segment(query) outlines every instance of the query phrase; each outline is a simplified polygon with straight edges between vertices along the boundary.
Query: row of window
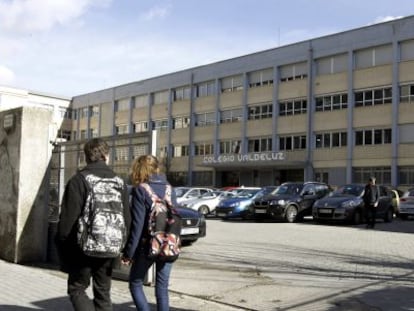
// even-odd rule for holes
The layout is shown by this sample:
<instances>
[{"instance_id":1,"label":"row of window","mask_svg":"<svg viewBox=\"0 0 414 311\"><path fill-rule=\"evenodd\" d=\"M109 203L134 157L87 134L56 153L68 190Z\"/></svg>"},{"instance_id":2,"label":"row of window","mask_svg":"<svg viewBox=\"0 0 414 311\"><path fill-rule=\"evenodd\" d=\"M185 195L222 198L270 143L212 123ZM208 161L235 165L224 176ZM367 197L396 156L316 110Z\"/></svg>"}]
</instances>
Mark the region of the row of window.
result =
<instances>
[{"instance_id":1,"label":"row of window","mask_svg":"<svg viewBox=\"0 0 414 311\"><path fill-rule=\"evenodd\" d=\"M379 88L360 91L355 91L354 96L355 107L379 105L392 103L392 87ZM329 111L348 108L348 93L333 94L318 96L315 97L315 111ZM307 98L297 98L295 99L279 101L279 116L286 116L307 113ZM248 111L248 120L267 118L272 118L273 106L270 102L258 105L249 106ZM231 109L233 110L220 111L220 123L239 121L242 119L242 108ZM400 103L410 102L414 102L414 84L400 85ZM87 118L99 115L99 105L79 109L79 114L80 118ZM204 120L196 121L197 126L202 126L215 124L215 116L214 112L207 112ZM130 110L130 102L126 100L115 102L115 111ZM78 118L78 110L74 109L68 108L64 114L64 118L75 120ZM202 89L205 93L212 88L206 84ZM139 101L133 101L132 109L136 108ZM140 107L146 107L145 101L141 101ZM182 89L179 94L188 94ZM189 125L189 118L186 122L181 123ZM174 94L175 98L179 95ZM200 115L200 119L204 118Z\"/></svg>"},{"instance_id":2,"label":"row of window","mask_svg":"<svg viewBox=\"0 0 414 311\"><path fill-rule=\"evenodd\" d=\"M389 144L392 142L392 133L391 129L366 129L355 131L355 145L360 146ZM315 148L328 148L343 147L347 146L347 133L344 131L340 132L328 132L315 134ZM280 137L279 142L279 150L293 150L306 149L306 135L300 135L298 136L292 135ZM263 152L272 150L272 138L256 139L248 140L248 152ZM229 140L220 142L220 154L241 153L241 140ZM203 144L195 146L195 155L204 155L213 154L213 144ZM174 148L173 156L189 156L188 146L180 146ZM66 131L59 131L58 137L67 141L71 140L72 135L76 136L76 132ZM90 137L98 137L97 131L90 128L89 133ZM81 139L87 139L87 130L80 131Z\"/></svg>"},{"instance_id":3,"label":"row of window","mask_svg":"<svg viewBox=\"0 0 414 311\"><path fill-rule=\"evenodd\" d=\"M371 129L367 130L355 131L355 146L366 145L374 145L391 144L391 129ZM315 134L315 148L330 148L343 147L347 146L347 132L328 132ZM307 148L306 135L289 135L279 137L279 150L281 151L302 150ZM262 137L264 138L250 139L247 142L248 153L257 152L265 152L272 151L272 137ZM241 140L229 140L220 142L219 146L220 150L220 154L237 154L241 152ZM195 151L194 155L209 155L214 154L214 145L210 143L195 144ZM188 156L189 146L185 145L186 152L184 153L180 151L183 145L179 145L174 147L174 157L181 156Z\"/></svg>"}]
</instances>

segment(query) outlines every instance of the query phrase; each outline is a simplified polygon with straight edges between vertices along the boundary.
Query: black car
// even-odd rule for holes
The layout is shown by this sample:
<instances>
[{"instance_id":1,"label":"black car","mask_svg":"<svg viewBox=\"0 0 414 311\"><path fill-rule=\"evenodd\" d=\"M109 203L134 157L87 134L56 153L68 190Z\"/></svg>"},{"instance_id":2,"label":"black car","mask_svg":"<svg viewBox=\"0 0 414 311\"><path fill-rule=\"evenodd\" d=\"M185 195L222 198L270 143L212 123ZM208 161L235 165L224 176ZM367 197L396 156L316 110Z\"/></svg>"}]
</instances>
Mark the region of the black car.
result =
<instances>
[{"instance_id":1,"label":"black car","mask_svg":"<svg viewBox=\"0 0 414 311\"><path fill-rule=\"evenodd\" d=\"M183 245L188 245L196 241L200 238L206 236L206 221L205 216L197 211L193 210L189 208L181 207L175 207L182 220L181 236L181 240Z\"/></svg>"},{"instance_id":2,"label":"black car","mask_svg":"<svg viewBox=\"0 0 414 311\"><path fill-rule=\"evenodd\" d=\"M321 198L329 193L331 189L327 184L319 182L307 182L303 183L293 182L286 182L276 188L272 193L254 201L251 210L252 216L256 219L262 219L267 218L284 220L288 222L293 222L302 220L304 216L312 215L312 205L316 200Z\"/></svg>"},{"instance_id":3,"label":"black car","mask_svg":"<svg viewBox=\"0 0 414 311\"><path fill-rule=\"evenodd\" d=\"M204 216L197 211L179 205L175 207L179 214L181 218L182 223L181 236L182 245L189 245L198 240L198 238L205 237L206 235L206 220ZM129 195L131 195L133 185L127 185Z\"/></svg>"},{"instance_id":4,"label":"black car","mask_svg":"<svg viewBox=\"0 0 414 311\"><path fill-rule=\"evenodd\" d=\"M312 210L313 219L318 222L326 221L347 222L355 224L359 224L365 221L365 209L363 199L365 184L347 184L340 187L325 197L315 202ZM392 222L394 210L392 199L392 197L386 187L377 184L380 196L379 204L377 208L377 218L383 218L385 222Z\"/></svg>"}]
</instances>

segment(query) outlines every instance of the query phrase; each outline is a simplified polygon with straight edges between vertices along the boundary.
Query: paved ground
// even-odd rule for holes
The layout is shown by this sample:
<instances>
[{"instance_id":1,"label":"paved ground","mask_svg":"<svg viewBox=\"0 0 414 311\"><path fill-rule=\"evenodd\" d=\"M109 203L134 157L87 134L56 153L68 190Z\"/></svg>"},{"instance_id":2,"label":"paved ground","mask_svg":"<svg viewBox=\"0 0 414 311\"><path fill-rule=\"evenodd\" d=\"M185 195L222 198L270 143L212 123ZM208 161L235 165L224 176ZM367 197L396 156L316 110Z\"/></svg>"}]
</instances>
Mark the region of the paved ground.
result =
<instances>
[{"instance_id":1,"label":"paved ground","mask_svg":"<svg viewBox=\"0 0 414 311\"><path fill-rule=\"evenodd\" d=\"M357 227L304 224L286 224L278 223L262 224L208 220L208 236L186 249L173 268L170 290L171 311L227 311L244 310L267 311L401 311L414 310L414 221L389 224L380 223L375 230L366 230L363 226ZM72 310L66 295L66 275L44 267L13 264L0 260L0 311L52 310ZM113 299L115 310L135 310L125 281L115 280L113 284ZM148 298L155 311L153 287L145 287ZM269 230L267 242L258 238L267 232L262 230ZM205 253L206 246L213 251L213 256ZM274 249L263 251L265 246ZM234 233L224 235L226 231Z\"/></svg>"}]
</instances>

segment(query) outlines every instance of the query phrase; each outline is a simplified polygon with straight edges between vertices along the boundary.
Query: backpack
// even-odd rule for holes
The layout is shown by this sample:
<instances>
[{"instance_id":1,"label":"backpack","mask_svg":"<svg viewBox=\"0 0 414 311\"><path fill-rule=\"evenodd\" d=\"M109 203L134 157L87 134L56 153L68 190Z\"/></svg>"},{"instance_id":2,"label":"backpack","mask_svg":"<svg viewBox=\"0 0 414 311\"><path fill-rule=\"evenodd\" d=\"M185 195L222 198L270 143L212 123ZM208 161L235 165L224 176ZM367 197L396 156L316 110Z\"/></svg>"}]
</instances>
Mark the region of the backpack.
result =
<instances>
[{"instance_id":1,"label":"backpack","mask_svg":"<svg viewBox=\"0 0 414 311\"><path fill-rule=\"evenodd\" d=\"M166 192L163 200L157 196L149 185L145 183L140 184L148 193L153 201L148 217L149 247L148 258L166 262L172 262L177 259L181 251L181 239L180 237L182 224L181 223L181 218L176 209L172 206L171 195L172 187L167 184Z\"/></svg>"},{"instance_id":2,"label":"backpack","mask_svg":"<svg viewBox=\"0 0 414 311\"><path fill-rule=\"evenodd\" d=\"M83 252L87 255L92 257L113 258L119 256L125 244L127 231L124 216L124 208L122 200L122 194L124 187L124 182L120 177L102 178L92 174L86 174L80 173L84 178L88 186L88 192L86 201L78 221L78 230L77 234L78 244Z\"/></svg>"}]
</instances>

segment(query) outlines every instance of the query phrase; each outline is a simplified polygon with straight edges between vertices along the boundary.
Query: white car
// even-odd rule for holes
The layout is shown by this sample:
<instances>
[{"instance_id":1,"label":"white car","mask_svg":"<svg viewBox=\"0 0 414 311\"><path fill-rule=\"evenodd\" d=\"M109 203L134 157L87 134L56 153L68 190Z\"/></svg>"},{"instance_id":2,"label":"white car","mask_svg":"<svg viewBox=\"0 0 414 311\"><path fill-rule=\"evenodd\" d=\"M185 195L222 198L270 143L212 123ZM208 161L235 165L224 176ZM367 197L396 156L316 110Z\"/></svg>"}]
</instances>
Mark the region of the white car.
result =
<instances>
[{"instance_id":1,"label":"white car","mask_svg":"<svg viewBox=\"0 0 414 311\"><path fill-rule=\"evenodd\" d=\"M184 206L197 211L205 216L214 212L216 207L221 200L229 198L235 196L236 194L230 191L215 191L211 193L207 193L200 198L185 202Z\"/></svg>"},{"instance_id":2,"label":"white car","mask_svg":"<svg viewBox=\"0 0 414 311\"><path fill-rule=\"evenodd\" d=\"M176 194L177 202L180 205L189 200L195 199L200 197L204 194L209 192L213 192L213 189L202 187L175 187L174 189Z\"/></svg>"}]
</instances>

